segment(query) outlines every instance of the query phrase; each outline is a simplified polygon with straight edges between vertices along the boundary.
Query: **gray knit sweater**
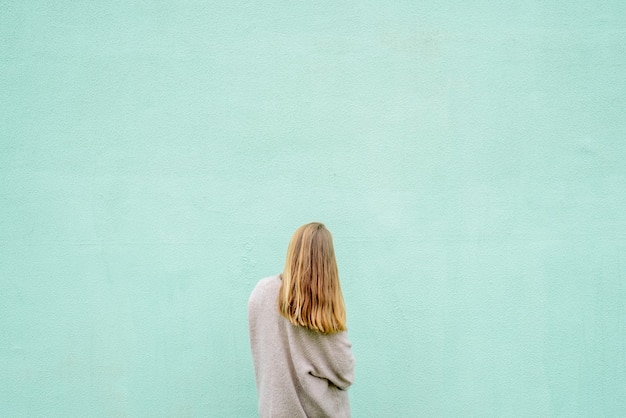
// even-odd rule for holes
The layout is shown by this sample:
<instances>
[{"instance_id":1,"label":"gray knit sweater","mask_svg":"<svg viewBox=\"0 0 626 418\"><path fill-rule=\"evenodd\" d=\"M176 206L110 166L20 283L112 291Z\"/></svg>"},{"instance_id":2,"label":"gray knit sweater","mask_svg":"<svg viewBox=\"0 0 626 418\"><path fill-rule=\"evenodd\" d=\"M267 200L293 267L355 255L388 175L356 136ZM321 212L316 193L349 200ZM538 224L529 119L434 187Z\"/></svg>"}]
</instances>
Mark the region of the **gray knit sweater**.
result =
<instances>
[{"instance_id":1,"label":"gray knit sweater","mask_svg":"<svg viewBox=\"0 0 626 418\"><path fill-rule=\"evenodd\" d=\"M331 417L350 417L349 399L347 389L353 383L354 369L354 359L346 332L325 335L305 328L293 325L278 312L277 300L281 280L278 275L260 280L249 298L248 309L250 341L258 393L258 401L259 415L264 418Z\"/></svg>"}]
</instances>

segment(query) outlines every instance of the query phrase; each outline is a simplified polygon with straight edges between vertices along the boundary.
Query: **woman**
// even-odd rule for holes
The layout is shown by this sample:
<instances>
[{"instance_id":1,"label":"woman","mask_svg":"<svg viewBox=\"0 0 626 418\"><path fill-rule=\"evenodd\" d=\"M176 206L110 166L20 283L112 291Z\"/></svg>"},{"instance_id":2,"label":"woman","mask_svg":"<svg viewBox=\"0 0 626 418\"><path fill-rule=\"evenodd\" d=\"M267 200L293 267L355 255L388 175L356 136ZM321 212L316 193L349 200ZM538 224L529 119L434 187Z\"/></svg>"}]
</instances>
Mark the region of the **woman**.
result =
<instances>
[{"instance_id":1,"label":"woman","mask_svg":"<svg viewBox=\"0 0 626 418\"><path fill-rule=\"evenodd\" d=\"M350 410L347 389L353 383L354 369L354 359L346 332L346 312L340 285L331 234L322 223L315 222L300 226L289 243L285 267L282 275L265 278L257 284L250 297L248 307L250 340L259 400L258 405L260 417L292 418L297 417L350 417Z\"/></svg>"}]
</instances>

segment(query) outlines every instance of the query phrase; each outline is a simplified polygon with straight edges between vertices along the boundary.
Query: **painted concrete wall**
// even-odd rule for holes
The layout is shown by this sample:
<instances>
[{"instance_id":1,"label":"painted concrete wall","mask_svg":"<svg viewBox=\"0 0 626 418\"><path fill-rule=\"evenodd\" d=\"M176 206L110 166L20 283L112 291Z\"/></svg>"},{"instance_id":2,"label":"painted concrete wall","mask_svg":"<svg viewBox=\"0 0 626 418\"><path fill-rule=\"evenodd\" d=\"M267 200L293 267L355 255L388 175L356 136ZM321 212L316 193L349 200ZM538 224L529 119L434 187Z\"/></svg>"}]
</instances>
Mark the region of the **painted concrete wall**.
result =
<instances>
[{"instance_id":1,"label":"painted concrete wall","mask_svg":"<svg viewBox=\"0 0 626 418\"><path fill-rule=\"evenodd\" d=\"M259 278L280 272L288 240L298 225L313 220L323 220L334 233L357 363L357 380L351 391L354 417L474 416L626 416L626 31L626 2L546 2L533 0L499 5L488 2L257 2L240 5L230 2L1 2L0 20L0 416L181 416L254 417L256 397L247 333L246 305L249 292Z\"/></svg>"}]
</instances>

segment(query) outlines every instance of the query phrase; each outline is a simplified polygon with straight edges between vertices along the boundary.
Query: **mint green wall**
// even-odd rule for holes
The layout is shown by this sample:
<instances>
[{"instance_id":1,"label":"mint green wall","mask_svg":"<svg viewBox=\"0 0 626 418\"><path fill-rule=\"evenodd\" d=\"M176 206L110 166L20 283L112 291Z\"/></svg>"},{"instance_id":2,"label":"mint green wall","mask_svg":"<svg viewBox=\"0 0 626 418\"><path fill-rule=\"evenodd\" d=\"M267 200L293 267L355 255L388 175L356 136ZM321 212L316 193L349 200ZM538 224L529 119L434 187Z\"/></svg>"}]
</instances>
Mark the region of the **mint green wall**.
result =
<instances>
[{"instance_id":1,"label":"mint green wall","mask_svg":"<svg viewBox=\"0 0 626 418\"><path fill-rule=\"evenodd\" d=\"M499 5L488 2L257 2L240 5L227 1L143 2L1 2L0 13L0 416L173 416L250 417L256 414L256 395L247 335L247 298L257 279L280 272L288 240L299 224L321 219L334 233L357 363L357 380L351 391L354 417L475 416L626 416L626 2L548 2L533 0Z\"/></svg>"}]
</instances>

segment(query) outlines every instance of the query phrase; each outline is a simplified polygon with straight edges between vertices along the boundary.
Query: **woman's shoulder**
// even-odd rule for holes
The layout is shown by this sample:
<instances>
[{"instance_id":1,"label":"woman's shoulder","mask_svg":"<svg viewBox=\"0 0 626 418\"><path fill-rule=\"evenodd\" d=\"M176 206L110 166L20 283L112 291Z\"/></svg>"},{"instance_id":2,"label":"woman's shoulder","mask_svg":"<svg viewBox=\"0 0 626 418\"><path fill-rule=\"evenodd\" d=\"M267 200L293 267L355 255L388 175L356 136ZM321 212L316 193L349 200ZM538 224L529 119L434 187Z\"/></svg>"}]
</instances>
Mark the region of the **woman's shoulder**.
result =
<instances>
[{"instance_id":1,"label":"woman's shoulder","mask_svg":"<svg viewBox=\"0 0 626 418\"><path fill-rule=\"evenodd\" d=\"M253 290L249 299L253 299L258 296L264 295L268 293L276 293L278 288L280 287L280 275L276 275L272 276L266 277L258 281Z\"/></svg>"},{"instance_id":2,"label":"woman's shoulder","mask_svg":"<svg viewBox=\"0 0 626 418\"><path fill-rule=\"evenodd\" d=\"M267 277L266 277L259 280L256 285L255 288L261 288L259 289L269 288L273 288L279 286L280 286L280 275L275 275Z\"/></svg>"}]
</instances>

